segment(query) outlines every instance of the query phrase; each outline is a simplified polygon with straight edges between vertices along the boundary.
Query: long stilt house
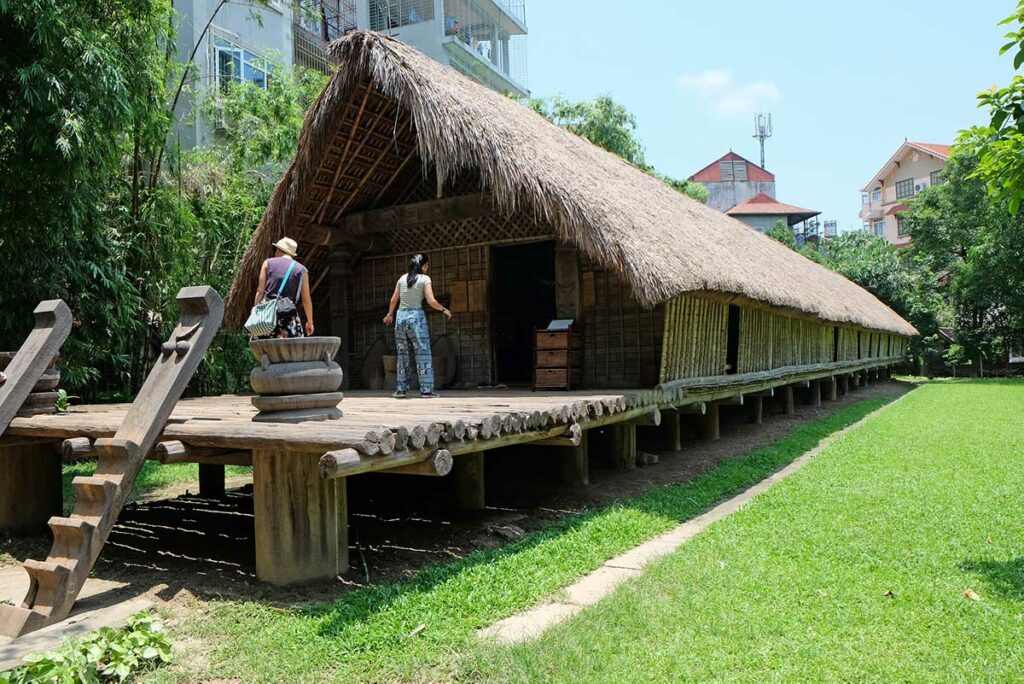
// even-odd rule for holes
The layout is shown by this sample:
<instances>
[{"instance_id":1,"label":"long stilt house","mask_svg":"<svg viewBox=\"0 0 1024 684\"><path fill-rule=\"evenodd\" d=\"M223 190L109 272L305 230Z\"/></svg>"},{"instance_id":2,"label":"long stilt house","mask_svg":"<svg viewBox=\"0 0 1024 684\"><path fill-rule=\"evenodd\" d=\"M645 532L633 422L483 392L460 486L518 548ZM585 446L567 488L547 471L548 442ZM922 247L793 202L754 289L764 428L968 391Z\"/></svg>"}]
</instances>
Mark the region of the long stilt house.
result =
<instances>
[{"instance_id":1,"label":"long stilt house","mask_svg":"<svg viewBox=\"0 0 1024 684\"><path fill-rule=\"evenodd\" d=\"M279 184L244 259L228 302L227 325L239 326L251 303L260 264L284 234L299 239L311 276L319 329L343 338L342 362L352 387L372 386L382 348L390 338L381 320L395 282L413 253L430 252L435 292L456 312L451 322L431 316L432 337L447 336L456 368L448 370L459 386L528 382L533 364L533 329L555 318L575 320L583 338L582 385L593 388L640 388L686 379L774 372L820 364L849 365L899 356L916 329L864 289L719 212L700 204L614 155L553 124L521 104L485 88L394 39L359 31L331 45L339 68L307 115L295 161Z\"/></svg>"},{"instance_id":2,"label":"long stilt house","mask_svg":"<svg viewBox=\"0 0 1024 684\"><path fill-rule=\"evenodd\" d=\"M692 200L629 164L390 38L360 31L331 45L340 67L307 115L295 160L275 191L232 288L225 322L237 328L250 308L261 262L284 234L297 238L310 271L318 330L341 337L340 360L355 388L379 384L389 335L381 322L393 286L412 253L430 251L435 292L456 312L450 323L433 316L433 335L448 347L446 376L460 385L527 383L534 365L534 329L555 318L574 320L581 339L581 391L564 394L519 391L450 393L440 402L397 402L378 392L346 394L343 418L283 425L261 422L248 398L233 396L177 401L218 327L222 300L210 288L186 288L178 295L183 315L132 406L78 406L59 416L41 408L58 380L43 375L70 329L71 313L59 301L40 305L35 329L6 371L10 379L0 391L0 503L0 530L52 529L56 540L47 560L25 562L31 585L21 606L0 606L0 635L16 637L66 618L146 460L200 463L200 493L223 495L226 464L252 464L256 576L279 585L333 578L348 567L347 481L370 472L436 477L452 473L460 506L484 507L484 454L524 443L545 449L560 461L562 477L576 485L588 482L588 435L596 433L619 469L637 467L637 425L660 427L667 451L680 451L680 415L700 416L703 437L719 436L719 405L750 405L759 423L765 399L781 388L785 412L793 412L794 390L802 387L811 403L834 398L899 361L914 328L862 288L719 212ZM76 504L70 518L61 517L61 455L98 454L96 476L75 478Z\"/></svg>"}]
</instances>

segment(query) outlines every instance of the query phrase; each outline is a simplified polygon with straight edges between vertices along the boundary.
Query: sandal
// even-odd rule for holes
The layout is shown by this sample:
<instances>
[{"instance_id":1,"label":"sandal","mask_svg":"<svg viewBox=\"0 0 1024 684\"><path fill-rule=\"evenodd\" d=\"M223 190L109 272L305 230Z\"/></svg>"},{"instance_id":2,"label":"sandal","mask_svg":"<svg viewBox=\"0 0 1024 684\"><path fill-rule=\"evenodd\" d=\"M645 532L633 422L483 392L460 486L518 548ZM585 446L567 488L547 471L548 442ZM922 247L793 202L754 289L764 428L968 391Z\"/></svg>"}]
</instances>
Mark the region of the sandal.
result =
<instances>
[{"instance_id":1,"label":"sandal","mask_svg":"<svg viewBox=\"0 0 1024 684\"><path fill-rule=\"evenodd\" d=\"M407 393L403 391L395 391L397 392L393 393L392 397L396 399L404 399L407 397Z\"/></svg>"}]
</instances>

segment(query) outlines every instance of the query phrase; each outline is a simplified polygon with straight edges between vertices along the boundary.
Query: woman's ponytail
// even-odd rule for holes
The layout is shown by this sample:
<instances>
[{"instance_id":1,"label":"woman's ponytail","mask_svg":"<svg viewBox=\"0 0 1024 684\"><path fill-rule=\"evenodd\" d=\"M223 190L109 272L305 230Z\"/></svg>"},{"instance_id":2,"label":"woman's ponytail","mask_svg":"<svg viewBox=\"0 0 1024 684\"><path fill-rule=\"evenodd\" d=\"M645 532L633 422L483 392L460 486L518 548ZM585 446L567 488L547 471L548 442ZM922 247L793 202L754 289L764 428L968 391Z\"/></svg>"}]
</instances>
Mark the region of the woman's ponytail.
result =
<instances>
[{"instance_id":1,"label":"woman's ponytail","mask_svg":"<svg viewBox=\"0 0 1024 684\"><path fill-rule=\"evenodd\" d=\"M416 254L411 260L409 264L407 282L407 287L412 288L415 284L418 277L422 272L423 267L429 262L429 257L423 254Z\"/></svg>"}]
</instances>

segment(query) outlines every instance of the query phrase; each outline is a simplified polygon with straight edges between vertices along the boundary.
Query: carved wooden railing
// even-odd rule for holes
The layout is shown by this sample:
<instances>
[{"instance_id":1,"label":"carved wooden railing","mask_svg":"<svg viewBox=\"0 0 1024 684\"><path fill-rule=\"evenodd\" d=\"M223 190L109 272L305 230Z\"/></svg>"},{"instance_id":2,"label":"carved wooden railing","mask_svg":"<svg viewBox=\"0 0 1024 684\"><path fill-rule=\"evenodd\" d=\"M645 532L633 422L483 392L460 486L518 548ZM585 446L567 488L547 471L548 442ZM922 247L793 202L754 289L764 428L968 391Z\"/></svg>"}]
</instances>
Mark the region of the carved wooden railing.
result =
<instances>
[{"instance_id":1,"label":"carved wooden railing","mask_svg":"<svg viewBox=\"0 0 1024 684\"><path fill-rule=\"evenodd\" d=\"M21 606L0 606L0 634L17 637L61 620L68 616L128 496L147 455L156 443L174 407L199 364L218 329L223 315L223 303L216 291L208 287L183 288L177 295L182 316L169 340L163 344L161 355L113 438L97 440L95 446L99 455L98 468L92 477L78 477L73 480L76 502L70 517L55 517L48 521L54 536L53 546L46 561L26 561L24 566L30 577L30 588Z\"/></svg>"},{"instance_id":2,"label":"carved wooden railing","mask_svg":"<svg viewBox=\"0 0 1024 684\"><path fill-rule=\"evenodd\" d=\"M21 409L29 395L52 361L69 335L72 325L72 314L63 300L49 300L40 303L35 310L35 327L6 369L7 380L0 388L0 434L1 436Z\"/></svg>"}]
</instances>

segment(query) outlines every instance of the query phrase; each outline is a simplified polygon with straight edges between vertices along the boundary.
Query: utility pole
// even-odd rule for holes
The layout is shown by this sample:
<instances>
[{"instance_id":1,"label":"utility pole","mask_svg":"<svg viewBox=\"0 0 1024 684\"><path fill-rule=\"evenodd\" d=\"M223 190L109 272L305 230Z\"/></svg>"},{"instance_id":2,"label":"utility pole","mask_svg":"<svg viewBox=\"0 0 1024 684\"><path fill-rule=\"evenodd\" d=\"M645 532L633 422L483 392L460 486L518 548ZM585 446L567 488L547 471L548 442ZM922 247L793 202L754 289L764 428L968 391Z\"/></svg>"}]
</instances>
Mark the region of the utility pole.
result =
<instances>
[{"instance_id":1,"label":"utility pole","mask_svg":"<svg viewBox=\"0 0 1024 684\"><path fill-rule=\"evenodd\" d=\"M755 115L754 138L759 141L760 147L760 166L765 169L765 143L773 134L772 117L771 113L765 114L759 113Z\"/></svg>"}]
</instances>

